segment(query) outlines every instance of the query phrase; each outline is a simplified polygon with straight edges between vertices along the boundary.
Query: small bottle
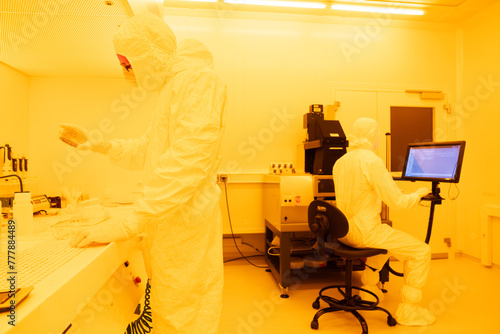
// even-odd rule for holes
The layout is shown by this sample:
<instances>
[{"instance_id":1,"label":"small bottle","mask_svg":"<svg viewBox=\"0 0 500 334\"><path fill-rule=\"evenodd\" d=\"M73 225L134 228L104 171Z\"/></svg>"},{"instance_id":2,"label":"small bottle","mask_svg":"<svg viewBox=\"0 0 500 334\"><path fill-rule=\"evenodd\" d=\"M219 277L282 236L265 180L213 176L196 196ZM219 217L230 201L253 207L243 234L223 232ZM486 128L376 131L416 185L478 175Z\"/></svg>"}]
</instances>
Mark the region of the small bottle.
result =
<instances>
[{"instance_id":1,"label":"small bottle","mask_svg":"<svg viewBox=\"0 0 500 334\"><path fill-rule=\"evenodd\" d=\"M5 159L4 164L2 168L2 171L3 175L11 175L12 173L12 148L10 145L6 144L3 146L5 147L5 151L4 153Z\"/></svg>"},{"instance_id":2,"label":"small bottle","mask_svg":"<svg viewBox=\"0 0 500 334\"><path fill-rule=\"evenodd\" d=\"M18 171L17 175L20 177L22 177L23 170L24 170L23 164L23 160L20 156L18 159Z\"/></svg>"},{"instance_id":3,"label":"small bottle","mask_svg":"<svg viewBox=\"0 0 500 334\"><path fill-rule=\"evenodd\" d=\"M16 232L17 235L33 233L34 231L33 206L31 200L31 194L28 190L24 192L16 192L14 197L13 210L13 219L15 220Z\"/></svg>"},{"instance_id":4,"label":"small bottle","mask_svg":"<svg viewBox=\"0 0 500 334\"><path fill-rule=\"evenodd\" d=\"M27 160L24 154L20 160L20 165L21 175L22 179L26 179L27 175Z\"/></svg>"},{"instance_id":5,"label":"small bottle","mask_svg":"<svg viewBox=\"0 0 500 334\"><path fill-rule=\"evenodd\" d=\"M14 174L18 175L20 174L19 165L19 159L15 158L12 158L12 170Z\"/></svg>"},{"instance_id":6,"label":"small bottle","mask_svg":"<svg viewBox=\"0 0 500 334\"><path fill-rule=\"evenodd\" d=\"M24 174L23 178L26 178L27 177L28 169L28 159L26 158L24 158Z\"/></svg>"}]
</instances>

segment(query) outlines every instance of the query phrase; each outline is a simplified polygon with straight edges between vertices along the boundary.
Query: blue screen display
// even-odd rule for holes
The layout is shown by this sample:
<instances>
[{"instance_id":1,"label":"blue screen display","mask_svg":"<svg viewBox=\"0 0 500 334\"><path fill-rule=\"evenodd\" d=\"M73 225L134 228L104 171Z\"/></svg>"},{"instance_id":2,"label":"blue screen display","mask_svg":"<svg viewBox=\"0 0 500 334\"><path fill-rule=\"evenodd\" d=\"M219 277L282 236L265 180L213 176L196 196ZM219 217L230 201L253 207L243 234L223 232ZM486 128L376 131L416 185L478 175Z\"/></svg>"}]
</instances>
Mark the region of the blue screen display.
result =
<instances>
[{"instance_id":1,"label":"blue screen display","mask_svg":"<svg viewBox=\"0 0 500 334\"><path fill-rule=\"evenodd\" d=\"M460 155L460 145L441 146L432 146L410 147L405 168L404 177L408 177L430 179L444 179L453 180L456 176Z\"/></svg>"}]
</instances>

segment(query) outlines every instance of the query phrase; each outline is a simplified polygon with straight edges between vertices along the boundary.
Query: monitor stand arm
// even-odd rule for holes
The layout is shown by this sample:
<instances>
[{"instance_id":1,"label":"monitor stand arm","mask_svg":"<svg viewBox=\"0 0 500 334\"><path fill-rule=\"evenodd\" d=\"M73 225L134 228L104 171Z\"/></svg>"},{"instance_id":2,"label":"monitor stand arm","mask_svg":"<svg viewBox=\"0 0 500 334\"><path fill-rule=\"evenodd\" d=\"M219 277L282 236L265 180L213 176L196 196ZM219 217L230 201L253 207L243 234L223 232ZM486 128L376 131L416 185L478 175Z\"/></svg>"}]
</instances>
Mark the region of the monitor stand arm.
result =
<instances>
[{"instance_id":1,"label":"monitor stand arm","mask_svg":"<svg viewBox=\"0 0 500 334\"><path fill-rule=\"evenodd\" d=\"M433 180L432 185L432 193L433 197L431 200L430 213L427 232L425 243L429 244L430 239L432 230L433 221L435 206L441 204L443 199L440 195L440 193L439 182Z\"/></svg>"},{"instance_id":2,"label":"monitor stand arm","mask_svg":"<svg viewBox=\"0 0 500 334\"><path fill-rule=\"evenodd\" d=\"M432 183L432 193L435 198L433 201L438 201L440 202L435 204L441 204L440 200L444 199L440 196L440 192L439 183L440 182L434 181Z\"/></svg>"}]
</instances>

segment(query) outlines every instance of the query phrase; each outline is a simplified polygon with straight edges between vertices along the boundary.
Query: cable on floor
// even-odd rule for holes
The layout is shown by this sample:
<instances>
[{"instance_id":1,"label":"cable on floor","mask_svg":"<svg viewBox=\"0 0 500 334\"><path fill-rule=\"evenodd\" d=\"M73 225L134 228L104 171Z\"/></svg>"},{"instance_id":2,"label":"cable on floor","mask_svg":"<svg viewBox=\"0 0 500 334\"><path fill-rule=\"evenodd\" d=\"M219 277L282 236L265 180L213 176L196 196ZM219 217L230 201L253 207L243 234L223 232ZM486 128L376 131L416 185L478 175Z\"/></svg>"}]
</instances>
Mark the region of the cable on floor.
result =
<instances>
[{"instance_id":1,"label":"cable on floor","mask_svg":"<svg viewBox=\"0 0 500 334\"><path fill-rule=\"evenodd\" d=\"M226 206L231 233L234 244L236 248L242 257L244 259L250 264L255 267L259 268L263 268L267 269L269 267L267 266L260 266L253 263L242 253L237 244L232 225L232 221L230 215L229 205L228 201L227 182L226 180L222 181L224 184L225 196L226 202Z\"/></svg>"}]
</instances>

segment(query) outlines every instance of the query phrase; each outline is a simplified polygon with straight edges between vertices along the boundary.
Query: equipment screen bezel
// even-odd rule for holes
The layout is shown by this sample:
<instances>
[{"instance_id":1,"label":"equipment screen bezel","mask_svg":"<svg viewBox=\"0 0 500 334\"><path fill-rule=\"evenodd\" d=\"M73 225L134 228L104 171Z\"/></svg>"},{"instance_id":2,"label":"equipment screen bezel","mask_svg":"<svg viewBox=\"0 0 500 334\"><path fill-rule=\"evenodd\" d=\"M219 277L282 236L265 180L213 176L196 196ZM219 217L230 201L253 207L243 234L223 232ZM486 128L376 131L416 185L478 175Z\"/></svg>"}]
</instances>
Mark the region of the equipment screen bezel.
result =
<instances>
[{"instance_id":1,"label":"equipment screen bezel","mask_svg":"<svg viewBox=\"0 0 500 334\"><path fill-rule=\"evenodd\" d=\"M416 143L412 143L408 144L401 178L405 180L416 181L428 181L437 182L458 183L460 178L462 167L463 159L465 148L465 141L451 141L447 142L436 142ZM459 154L457 160L457 167L454 174L453 178L442 178L426 176L407 176L407 164L409 159L410 153L412 148L430 148L456 146L459 145Z\"/></svg>"}]
</instances>

